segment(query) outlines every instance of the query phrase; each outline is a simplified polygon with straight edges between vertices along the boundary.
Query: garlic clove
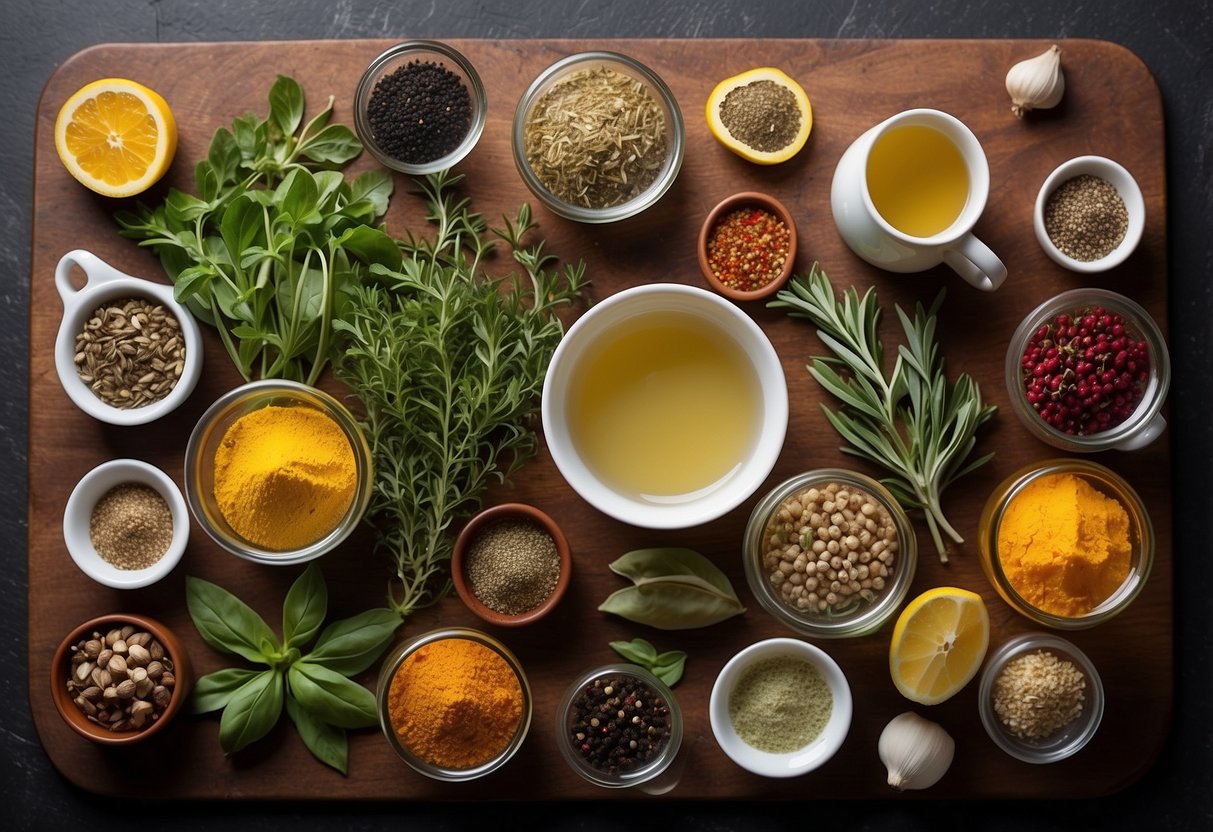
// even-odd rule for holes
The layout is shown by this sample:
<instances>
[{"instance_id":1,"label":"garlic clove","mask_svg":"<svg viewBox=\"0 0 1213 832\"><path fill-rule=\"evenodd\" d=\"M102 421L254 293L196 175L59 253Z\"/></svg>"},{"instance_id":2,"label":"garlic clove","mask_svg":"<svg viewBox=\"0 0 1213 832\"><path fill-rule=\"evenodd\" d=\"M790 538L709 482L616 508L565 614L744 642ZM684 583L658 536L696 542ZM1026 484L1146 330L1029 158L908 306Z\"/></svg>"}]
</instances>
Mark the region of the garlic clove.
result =
<instances>
[{"instance_id":1,"label":"garlic clove","mask_svg":"<svg viewBox=\"0 0 1213 832\"><path fill-rule=\"evenodd\" d=\"M1042 54L1015 64L1008 72L1006 78L1006 89L1012 100L1012 111L1016 117L1022 117L1025 112L1035 109L1048 109L1056 106L1061 100L1065 87L1064 77L1060 62L1060 49L1055 43Z\"/></svg>"},{"instance_id":2,"label":"garlic clove","mask_svg":"<svg viewBox=\"0 0 1213 832\"><path fill-rule=\"evenodd\" d=\"M888 772L888 784L898 790L929 788L940 780L949 768L954 756L955 744L951 736L939 725L924 718L913 712L905 712L892 719L883 730L878 742L878 753Z\"/></svg>"}]
</instances>

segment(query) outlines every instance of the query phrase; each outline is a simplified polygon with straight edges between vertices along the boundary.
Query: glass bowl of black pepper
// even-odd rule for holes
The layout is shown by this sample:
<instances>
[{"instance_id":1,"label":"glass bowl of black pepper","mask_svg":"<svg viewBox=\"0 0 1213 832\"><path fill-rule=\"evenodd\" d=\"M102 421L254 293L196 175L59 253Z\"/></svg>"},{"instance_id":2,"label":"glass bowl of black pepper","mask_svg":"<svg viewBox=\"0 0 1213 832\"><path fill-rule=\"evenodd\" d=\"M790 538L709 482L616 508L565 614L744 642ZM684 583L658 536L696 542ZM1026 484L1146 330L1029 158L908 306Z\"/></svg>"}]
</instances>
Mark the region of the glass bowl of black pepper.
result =
<instances>
[{"instance_id":1,"label":"glass bowl of black pepper","mask_svg":"<svg viewBox=\"0 0 1213 832\"><path fill-rule=\"evenodd\" d=\"M1104 710L1104 691L1101 679L1093 663L1077 646L1063 638L1043 633L1028 633L1009 640L987 659L980 681L978 700L980 718L988 735L1000 749L1018 760L1035 764L1053 763L1074 755L1093 738L1101 722Z\"/></svg>"},{"instance_id":2,"label":"glass bowl of black pepper","mask_svg":"<svg viewBox=\"0 0 1213 832\"><path fill-rule=\"evenodd\" d=\"M672 91L656 73L631 57L612 52L594 51L574 54L557 61L537 76L519 101L513 120L513 151L516 165L525 184L546 207L561 217L585 223L608 223L634 216L656 203L672 186L680 169L684 153L685 133L681 112Z\"/></svg>"},{"instance_id":3,"label":"glass bowl of black pepper","mask_svg":"<svg viewBox=\"0 0 1213 832\"><path fill-rule=\"evenodd\" d=\"M375 58L362 75L355 94L355 128L364 145L380 163L391 169L414 176L422 176L453 167L473 149L484 129L487 115L487 100L481 80L471 63L458 51L439 41L411 40L394 45Z\"/></svg>"},{"instance_id":4,"label":"glass bowl of black pepper","mask_svg":"<svg viewBox=\"0 0 1213 832\"><path fill-rule=\"evenodd\" d=\"M1145 224L1145 204L1140 188L1132 175L1120 164L1104 157L1088 155L1072 159L1059 166L1046 179L1037 196L1034 213L1034 230L1039 243L1047 255L1059 265L1077 272L1092 273L1105 271L1121 264L1133 253L1142 238Z\"/></svg>"},{"instance_id":5,"label":"glass bowl of black pepper","mask_svg":"<svg viewBox=\"0 0 1213 832\"><path fill-rule=\"evenodd\" d=\"M646 792L663 793L676 785L676 768L671 768L677 757L682 740L683 722L681 711L673 694L665 683L640 666L626 663L613 663L581 673L567 689L557 712L556 727L560 751L572 769L589 782L605 788L639 787Z\"/></svg>"},{"instance_id":6,"label":"glass bowl of black pepper","mask_svg":"<svg viewBox=\"0 0 1213 832\"><path fill-rule=\"evenodd\" d=\"M1088 287L1065 291L1041 303L1025 317L1010 338L1004 365L1004 375L1011 406L1022 425L1037 439L1068 452L1091 453L1112 449L1130 451L1145 447L1157 439L1167 427L1162 411L1171 380L1169 353L1162 331L1149 313L1132 299L1108 290Z\"/></svg>"}]
</instances>

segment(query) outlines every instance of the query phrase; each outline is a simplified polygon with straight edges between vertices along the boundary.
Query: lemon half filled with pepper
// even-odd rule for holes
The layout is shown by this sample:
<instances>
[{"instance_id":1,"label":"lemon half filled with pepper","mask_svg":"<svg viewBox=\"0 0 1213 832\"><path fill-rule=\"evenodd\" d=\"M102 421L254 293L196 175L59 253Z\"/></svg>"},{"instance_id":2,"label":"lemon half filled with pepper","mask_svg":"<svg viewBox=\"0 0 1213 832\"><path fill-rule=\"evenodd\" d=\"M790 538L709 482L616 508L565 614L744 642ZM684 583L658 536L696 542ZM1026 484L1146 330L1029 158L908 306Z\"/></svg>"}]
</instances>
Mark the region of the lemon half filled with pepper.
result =
<instances>
[{"instance_id":1,"label":"lemon half filled with pepper","mask_svg":"<svg viewBox=\"0 0 1213 832\"><path fill-rule=\"evenodd\" d=\"M721 81L709 95L706 107L706 119L713 136L728 149L754 163L770 165L786 161L796 155L806 143L812 127L812 110L807 94L797 82L777 68L763 67L749 70Z\"/></svg>"}]
</instances>

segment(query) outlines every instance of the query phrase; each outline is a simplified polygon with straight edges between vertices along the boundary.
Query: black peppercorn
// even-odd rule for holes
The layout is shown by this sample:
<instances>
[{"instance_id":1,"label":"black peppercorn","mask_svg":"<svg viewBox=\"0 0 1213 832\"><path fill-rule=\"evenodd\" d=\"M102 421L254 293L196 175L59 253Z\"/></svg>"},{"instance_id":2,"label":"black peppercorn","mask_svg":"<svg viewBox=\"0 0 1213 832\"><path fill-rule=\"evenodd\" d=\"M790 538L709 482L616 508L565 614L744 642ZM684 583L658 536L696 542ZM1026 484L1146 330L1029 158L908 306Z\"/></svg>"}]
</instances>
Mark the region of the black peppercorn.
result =
<instances>
[{"instance_id":1,"label":"black peppercorn","mask_svg":"<svg viewBox=\"0 0 1213 832\"><path fill-rule=\"evenodd\" d=\"M670 737L669 706L658 693L636 678L619 673L597 678L587 686L574 701L567 735L572 744L594 769L610 775L616 775L643 766L657 757Z\"/></svg>"},{"instance_id":2,"label":"black peppercorn","mask_svg":"<svg viewBox=\"0 0 1213 832\"><path fill-rule=\"evenodd\" d=\"M413 60L379 79L372 92L367 105L367 117L376 143L384 153L407 164L423 164L445 156L457 148L470 129L472 112L470 94L459 77L439 63Z\"/></svg>"}]
</instances>

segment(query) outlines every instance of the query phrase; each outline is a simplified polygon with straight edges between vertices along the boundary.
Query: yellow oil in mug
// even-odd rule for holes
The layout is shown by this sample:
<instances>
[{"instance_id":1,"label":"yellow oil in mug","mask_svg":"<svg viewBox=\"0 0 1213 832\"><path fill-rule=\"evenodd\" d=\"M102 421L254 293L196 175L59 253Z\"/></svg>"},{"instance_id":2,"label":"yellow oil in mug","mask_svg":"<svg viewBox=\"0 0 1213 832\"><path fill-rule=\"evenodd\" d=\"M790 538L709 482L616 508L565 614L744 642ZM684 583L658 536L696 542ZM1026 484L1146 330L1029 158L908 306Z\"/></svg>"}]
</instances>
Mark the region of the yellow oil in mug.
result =
<instances>
[{"instance_id":1,"label":"yellow oil in mug","mask_svg":"<svg viewBox=\"0 0 1213 832\"><path fill-rule=\"evenodd\" d=\"M631 497L665 502L704 491L736 471L755 445L762 418L761 390L750 359L733 339L695 315L671 311L637 316L618 324L587 349L568 392L569 433L583 461L608 486Z\"/></svg>"},{"instance_id":2,"label":"yellow oil in mug","mask_svg":"<svg viewBox=\"0 0 1213 832\"><path fill-rule=\"evenodd\" d=\"M932 128L918 125L906 125L893 128L879 137L869 153L866 170L868 190L876 209L889 224L903 233L916 237L929 237L944 231L958 218L965 206L970 188L968 172L961 152L946 135Z\"/></svg>"}]
</instances>

